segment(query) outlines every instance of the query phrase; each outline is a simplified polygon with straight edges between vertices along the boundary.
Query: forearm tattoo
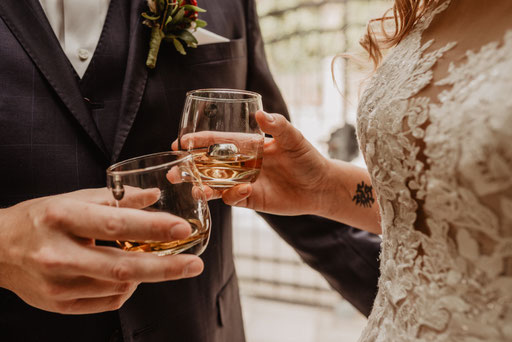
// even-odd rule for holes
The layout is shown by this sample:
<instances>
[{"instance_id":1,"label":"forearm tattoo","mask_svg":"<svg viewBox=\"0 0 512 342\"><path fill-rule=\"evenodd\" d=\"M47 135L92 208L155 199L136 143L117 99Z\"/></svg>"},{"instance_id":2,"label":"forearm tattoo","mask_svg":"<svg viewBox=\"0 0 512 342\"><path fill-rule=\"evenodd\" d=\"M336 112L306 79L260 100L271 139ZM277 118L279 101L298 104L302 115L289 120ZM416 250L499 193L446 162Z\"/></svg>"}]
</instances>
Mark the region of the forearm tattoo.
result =
<instances>
[{"instance_id":1,"label":"forearm tattoo","mask_svg":"<svg viewBox=\"0 0 512 342\"><path fill-rule=\"evenodd\" d=\"M373 197L372 187L371 185L367 185L363 180L361 183L357 185L356 193L352 199L353 202L357 205L364 207L370 208L374 204L375 200Z\"/></svg>"}]
</instances>

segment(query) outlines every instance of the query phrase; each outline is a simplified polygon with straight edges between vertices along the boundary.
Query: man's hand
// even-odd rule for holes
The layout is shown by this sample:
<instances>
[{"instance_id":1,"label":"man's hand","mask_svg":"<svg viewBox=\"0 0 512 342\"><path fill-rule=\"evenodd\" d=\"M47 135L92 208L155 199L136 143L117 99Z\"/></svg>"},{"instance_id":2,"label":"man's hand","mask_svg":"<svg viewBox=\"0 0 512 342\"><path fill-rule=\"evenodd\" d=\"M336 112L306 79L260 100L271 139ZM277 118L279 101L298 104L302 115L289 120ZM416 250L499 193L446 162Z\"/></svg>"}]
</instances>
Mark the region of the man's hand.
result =
<instances>
[{"instance_id":1,"label":"man's hand","mask_svg":"<svg viewBox=\"0 0 512 342\"><path fill-rule=\"evenodd\" d=\"M183 255L160 257L147 253L126 252L116 248L95 245L95 240L132 240L169 241L186 238L192 230L185 220L169 214L149 212L136 209L146 207L159 199L159 191L128 189L123 201L125 208L112 207L112 196L107 189L91 189L60 195L30 200L0 211L0 286L9 289L30 305L44 310L66 314L85 314L116 310L129 298L140 282L158 282L196 276L202 272L203 263L197 256Z\"/></svg>"}]
</instances>

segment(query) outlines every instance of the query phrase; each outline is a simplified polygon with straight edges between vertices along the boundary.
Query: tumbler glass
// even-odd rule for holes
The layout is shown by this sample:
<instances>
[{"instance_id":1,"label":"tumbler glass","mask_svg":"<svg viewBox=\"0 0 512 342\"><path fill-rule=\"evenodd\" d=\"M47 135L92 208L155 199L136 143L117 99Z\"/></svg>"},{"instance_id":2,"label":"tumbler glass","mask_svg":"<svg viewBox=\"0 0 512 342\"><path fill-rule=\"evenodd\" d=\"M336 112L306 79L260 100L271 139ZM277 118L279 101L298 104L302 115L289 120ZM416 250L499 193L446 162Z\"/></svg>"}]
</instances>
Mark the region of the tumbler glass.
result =
<instances>
[{"instance_id":1,"label":"tumbler glass","mask_svg":"<svg viewBox=\"0 0 512 342\"><path fill-rule=\"evenodd\" d=\"M159 255L171 255L183 252L199 255L205 250L209 240L211 224L210 214L200 177L190 154L181 152L162 152L134 158L114 164L107 169L107 187L111 191L117 206L123 206L123 201L126 190L135 191L149 189L158 189L160 196L154 203L143 209L149 211L166 212L183 218L189 222L192 228L192 234L186 239L174 241L117 241L117 245L125 251L149 252ZM182 178L176 182L176 177Z\"/></svg>"}]
</instances>

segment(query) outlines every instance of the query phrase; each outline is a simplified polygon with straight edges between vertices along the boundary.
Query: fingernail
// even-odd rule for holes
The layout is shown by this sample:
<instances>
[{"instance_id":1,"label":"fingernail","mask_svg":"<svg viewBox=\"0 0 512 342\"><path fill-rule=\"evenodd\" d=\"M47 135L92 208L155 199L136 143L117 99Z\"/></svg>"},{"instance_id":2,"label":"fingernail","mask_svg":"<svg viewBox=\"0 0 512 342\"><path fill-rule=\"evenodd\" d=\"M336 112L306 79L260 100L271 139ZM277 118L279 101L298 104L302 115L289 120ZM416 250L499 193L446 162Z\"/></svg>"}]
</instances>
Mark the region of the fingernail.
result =
<instances>
[{"instance_id":1,"label":"fingernail","mask_svg":"<svg viewBox=\"0 0 512 342\"><path fill-rule=\"evenodd\" d=\"M241 186L238 190L238 194L242 196L244 196L248 194L249 192L249 186Z\"/></svg>"},{"instance_id":2,"label":"fingernail","mask_svg":"<svg viewBox=\"0 0 512 342\"><path fill-rule=\"evenodd\" d=\"M264 111L265 117L265 119L269 122L274 122L275 119L274 116L265 112Z\"/></svg>"},{"instance_id":3,"label":"fingernail","mask_svg":"<svg viewBox=\"0 0 512 342\"><path fill-rule=\"evenodd\" d=\"M203 268L203 266L201 262L197 261L193 261L187 265L184 270L184 276L189 277L195 276L200 274L202 272Z\"/></svg>"},{"instance_id":4,"label":"fingernail","mask_svg":"<svg viewBox=\"0 0 512 342\"><path fill-rule=\"evenodd\" d=\"M179 224L171 228L171 238L174 239L182 239L186 237L190 234L190 229L187 225L183 224Z\"/></svg>"}]
</instances>

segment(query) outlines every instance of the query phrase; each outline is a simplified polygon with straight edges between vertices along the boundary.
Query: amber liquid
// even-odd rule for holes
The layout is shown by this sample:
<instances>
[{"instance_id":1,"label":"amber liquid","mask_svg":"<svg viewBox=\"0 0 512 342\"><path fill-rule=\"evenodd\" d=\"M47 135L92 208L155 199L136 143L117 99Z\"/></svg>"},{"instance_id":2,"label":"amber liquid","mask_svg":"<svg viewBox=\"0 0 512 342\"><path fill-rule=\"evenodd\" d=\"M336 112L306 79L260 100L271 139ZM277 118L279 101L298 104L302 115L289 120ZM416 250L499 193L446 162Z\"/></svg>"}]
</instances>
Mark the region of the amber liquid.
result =
<instances>
[{"instance_id":1,"label":"amber liquid","mask_svg":"<svg viewBox=\"0 0 512 342\"><path fill-rule=\"evenodd\" d=\"M192 234L186 239L169 242L161 242L149 241L145 242L123 241L116 241L117 245L122 249L126 251L141 252L150 252L160 256L169 255L174 255L185 251L189 254L194 254L198 255L202 253L208 242L208 237L209 229L203 229L200 220L194 219L188 220L192 228Z\"/></svg>"},{"instance_id":2,"label":"amber liquid","mask_svg":"<svg viewBox=\"0 0 512 342\"><path fill-rule=\"evenodd\" d=\"M204 152L197 153L194 159L197 168L204 184L212 188L220 189L224 189L232 187L238 184L249 183L254 182L258 176L262 165L262 157L257 155L237 154L228 158L217 158L209 156Z\"/></svg>"}]
</instances>

